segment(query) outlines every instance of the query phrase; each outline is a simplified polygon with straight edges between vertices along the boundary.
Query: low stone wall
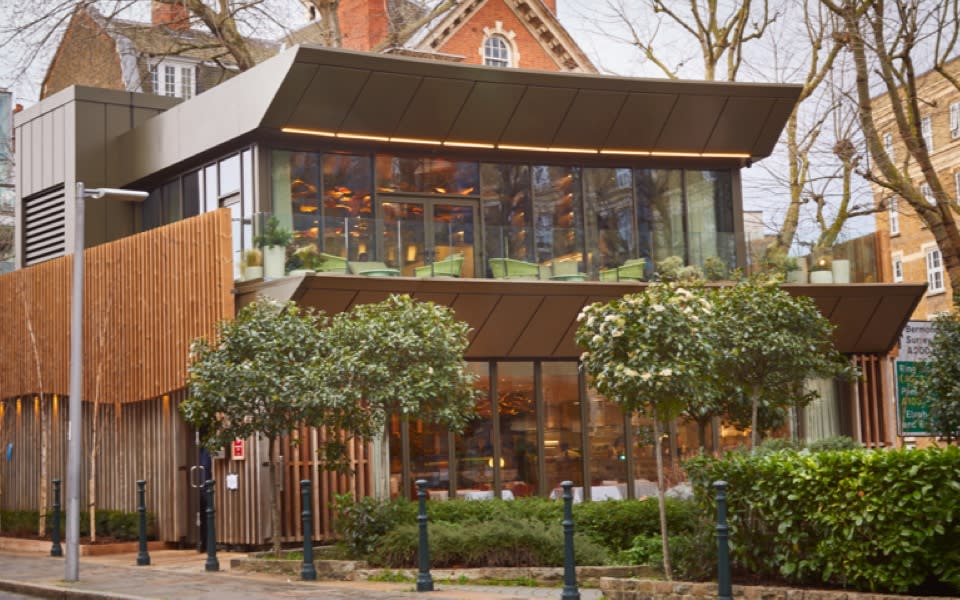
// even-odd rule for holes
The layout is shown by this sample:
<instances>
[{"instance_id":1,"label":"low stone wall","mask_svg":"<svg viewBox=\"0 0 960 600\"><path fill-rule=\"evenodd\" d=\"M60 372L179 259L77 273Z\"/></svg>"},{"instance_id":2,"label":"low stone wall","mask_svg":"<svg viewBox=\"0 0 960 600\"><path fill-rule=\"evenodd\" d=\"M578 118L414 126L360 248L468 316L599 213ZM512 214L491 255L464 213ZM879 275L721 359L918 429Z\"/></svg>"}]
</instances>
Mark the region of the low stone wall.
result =
<instances>
[{"instance_id":1,"label":"low stone wall","mask_svg":"<svg viewBox=\"0 0 960 600\"><path fill-rule=\"evenodd\" d=\"M563 569L550 567L489 567L485 568L443 569L431 569L431 577L436 581L516 580L529 579L546 584L562 583ZM370 569L364 561L316 560L315 565L319 579L360 581L374 579L386 573L402 575L414 581L418 573L417 569ZM274 573L299 576L302 560L279 560L256 557L231 559L231 570ZM600 567L596 566L576 567L578 584L597 586L602 578L649 576L653 572L647 567L623 566Z\"/></svg>"},{"instance_id":2,"label":"low stone wall","mask_svg":"<svg viewBox=\"0 0 960 600\"><path fill-rule=\"evenodd\" d=\"M13 552L23 554L44 554L49 555L52 545L51 540L35 540L18 538L0 537L0 551ZM78 546L80 556L96 556L137 552L139 548L139 542L125 542L98 544L82 544ZM169 546L164 541L149 541L148 546L148 551L165 549ZM65 553L66 543L62 539L61 544Z\"/></svg>"},{"instance_id":3,"label":"low stone wall","mask_svg":"<svg viewBox=\"0 0 960 600\"><path fill-rule=\"evenodd\" d=\"M603 577L600 582L600 588L607 600L712 600L717 597L717 583L696 583L674 582L646 579L628 579ZM860 593L841 590L818 590L763 586L743 586L733 585L733 598L744 600L949 600L942 598L870 593Z\"/></svg>"}]
</instances>

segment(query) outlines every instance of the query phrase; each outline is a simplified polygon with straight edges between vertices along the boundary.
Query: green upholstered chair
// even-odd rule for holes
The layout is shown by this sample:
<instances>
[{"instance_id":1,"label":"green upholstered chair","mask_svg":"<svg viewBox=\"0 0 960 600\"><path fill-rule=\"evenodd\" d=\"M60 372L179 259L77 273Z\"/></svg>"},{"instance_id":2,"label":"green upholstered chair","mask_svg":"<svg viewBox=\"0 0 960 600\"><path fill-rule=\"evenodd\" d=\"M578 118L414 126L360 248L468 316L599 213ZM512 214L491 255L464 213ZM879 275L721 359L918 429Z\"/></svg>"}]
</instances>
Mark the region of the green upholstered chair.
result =
<instances>
[{"instance_id":1,"label":"green upholstered chair","mask_svg":"<svg viewBox=\"0 0 960 600\"><path fill-rule=\"evenodd\" d=\"M319 267L315 270L319 272L332 272L347 273L347 260L342 257L321 252L318 253L321 260Z\"/></svg>"},{"instance_id":2,"label":"green upholstered chair","mask_svg":"<svg viewBox=\"0 0 960 600\"><path fill-rule=\"evenodd\" d=\"M416 267L414 271L416 277L436 277L440 276L453 277L460 277L465 256L461 253L454 253L443 259L424 266Z\"/></svg>"},{"instance_id":3,"label":"green upholstered chair","mask_svg":"<svg viewBox=\"0 0 960 600\"><path fill-rule=\"evenodd\" d=\"M579 270L579 261L575 260L564 260L562 261L555 261L551 266L551 270L550 279L556 281L583 281L586 275Z\"/></svg>"},{"instance_id":4,"label":"green upholstered chair","mask_svg":"<svg viewBox=\"0 0 960 600\"><path fill-rule=\"evenodd\" d=\"M400 276L400 271L389 267L383 262L371 261L348 261L347 263L350 274L379 277Z\"/></svg>"},{"instance_id":5,"label":"green upholstered chair","mask_svg":"<svg viewBox=\"0 0 960 600\"><path fill-rule=\"evenodd\" d=\"M642 281L645 276L645 258L637 258L625 261L621 266L608 269L601 269L599 273L599 277L601 281L616 281L629 280Z\"/></svg>"},{"instance_id":6,"label":"green upholstered chair","mask_svg":"<svg viewBox=\"0 0 960 600\"><path fill-rule=\"evenodd\" d=\"M488 260L492 276L497 279L537 279L549 277L549 268L533 263L507 258L492 258Z\"/></svg>"}]
</instances>

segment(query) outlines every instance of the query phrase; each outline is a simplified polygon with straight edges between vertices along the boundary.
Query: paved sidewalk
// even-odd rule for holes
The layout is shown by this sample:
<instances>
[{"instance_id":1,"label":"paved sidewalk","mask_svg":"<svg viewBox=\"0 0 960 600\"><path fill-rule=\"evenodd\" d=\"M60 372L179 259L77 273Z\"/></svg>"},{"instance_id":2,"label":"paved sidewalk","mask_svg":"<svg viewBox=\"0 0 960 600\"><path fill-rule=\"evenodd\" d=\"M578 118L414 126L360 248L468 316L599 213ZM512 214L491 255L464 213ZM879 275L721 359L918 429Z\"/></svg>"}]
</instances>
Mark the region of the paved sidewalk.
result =
<instances>
[{"instance_id":1,"label":"paved sidewalk","mask_svg":"<svg viewBox=\"0 0 960 600\"><path fill-rule=\"evenodd\" d=\"M432 600L525 600L531 598L561 598L561 588L538 588L435 584L435 592L427 594L415 593L413 583L345 582L322 581L306 582L278 575L240 573L229 571L230 558L246 555L231 553L217 553L222 571L206 572L204 568L206 555L194 551L162 550L150 553L151 566L136 566L136 553L118 555L80 558L80 581L69 583L64 581L64 559L46 556L0 552L0 589L30 596L79 600L125 600L142 599L211 600L275 598L319 598L334 600L372 599L377 600L427 599ZM580 588L581 600L600 600L599 590Z\"/></svg>"}]
</instances>

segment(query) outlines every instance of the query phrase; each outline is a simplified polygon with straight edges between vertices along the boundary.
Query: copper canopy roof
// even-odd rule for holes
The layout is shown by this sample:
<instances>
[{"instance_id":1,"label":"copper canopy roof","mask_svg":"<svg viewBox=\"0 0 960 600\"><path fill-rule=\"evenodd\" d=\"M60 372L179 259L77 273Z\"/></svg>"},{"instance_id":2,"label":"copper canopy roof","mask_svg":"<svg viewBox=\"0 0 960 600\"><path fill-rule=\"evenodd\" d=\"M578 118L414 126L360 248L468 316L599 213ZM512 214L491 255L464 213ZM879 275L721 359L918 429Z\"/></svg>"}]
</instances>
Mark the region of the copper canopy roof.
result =
<instances>
[{"instance_id":1,"label":"copper canopy roof","mask_svg":"<svg viewBox=\"0 0 960 600\"><path fill-rule=\"evenodd\" d=\"M465 279L374 278L318 275L286 278L264 283L240 283L238 290L238 307L260 294L282 299L292 298L302 305L319 308L329 315L347 310L354 305L380 301L392 293L407 293L416 298L452 307L458 318L470 323L472 330L466 357L470 359L508 358L513 359L576 359L581 352L574 342L577 314L588 303L608 300L643 289L644 284L581 282L532 282ZM836 325L834 337L838 351L847 354L885 354L896 344L900 332L927 287L921 284L851 284L847 285L786 285L789 292L813 298L821 312Z\"/></svg>"}]
</instances>

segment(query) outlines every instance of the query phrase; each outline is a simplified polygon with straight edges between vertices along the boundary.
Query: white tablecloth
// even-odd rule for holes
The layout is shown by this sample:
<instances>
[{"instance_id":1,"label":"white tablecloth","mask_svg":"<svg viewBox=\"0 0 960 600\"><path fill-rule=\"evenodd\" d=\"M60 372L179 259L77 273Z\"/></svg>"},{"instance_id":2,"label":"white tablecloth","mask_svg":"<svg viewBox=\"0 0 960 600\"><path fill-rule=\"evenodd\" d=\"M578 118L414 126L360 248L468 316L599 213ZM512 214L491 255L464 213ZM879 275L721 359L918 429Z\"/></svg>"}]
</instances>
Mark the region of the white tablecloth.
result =
<instances>
[{"instance_id":1,"label":"white tablecloth","mask_svg":"<svg viewBox=\"0 0 960 600\"><path fill-rule=\"evenodd\" d=\"M467 500L483 500L496 498L493 490L460 489L457 492L457 497ZM514 498L512 491L504 489L501 493L501 498L504 500L513 500Z\"/></svg>"}]
</instances>

